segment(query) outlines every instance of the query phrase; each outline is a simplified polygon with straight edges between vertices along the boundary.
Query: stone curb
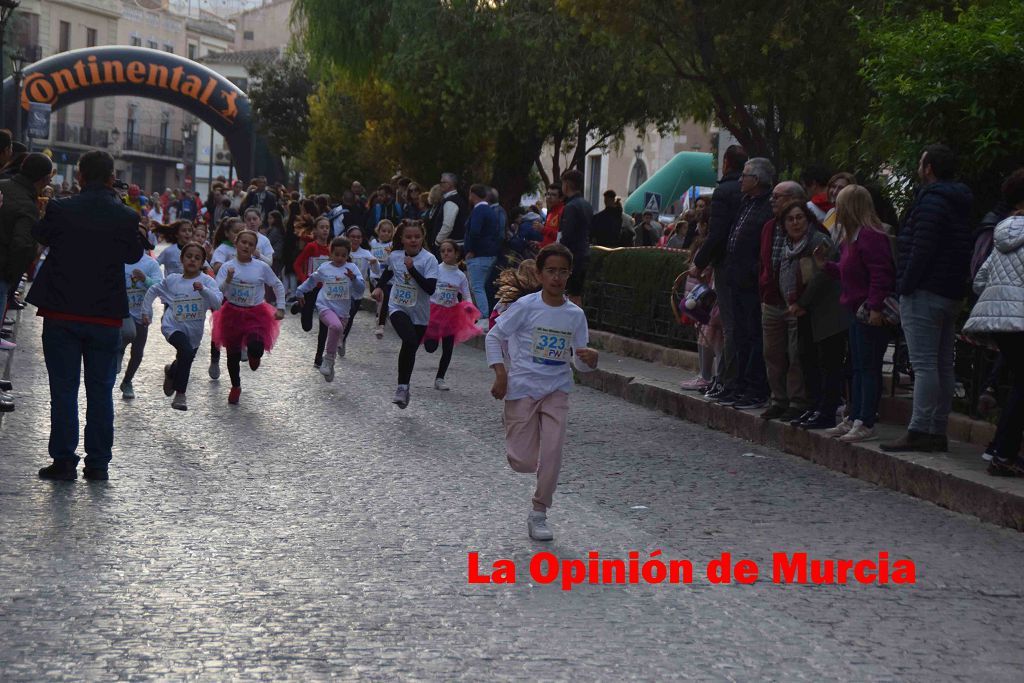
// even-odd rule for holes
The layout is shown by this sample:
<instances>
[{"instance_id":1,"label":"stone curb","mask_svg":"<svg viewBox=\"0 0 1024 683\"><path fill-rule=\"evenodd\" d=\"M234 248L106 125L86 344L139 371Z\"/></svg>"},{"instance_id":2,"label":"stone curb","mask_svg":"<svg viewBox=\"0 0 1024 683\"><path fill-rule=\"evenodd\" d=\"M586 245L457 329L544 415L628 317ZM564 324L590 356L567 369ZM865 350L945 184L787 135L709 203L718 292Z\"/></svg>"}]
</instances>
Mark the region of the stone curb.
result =
<instances>
[{"instance_id":1,"label":"stone curb","mask_svg":"<svg viewBox=\"0 0 1024 683\"><path fill-rule=\"evenodd\" d=\"M857 444L848 444L826 437L820 433L797 429L776 421L764 421L756 414L718 405L679 390L674 382L640 377L624 372L599 367L594 372L576 374L578 383L650 409L661 411L692 423L798 456L820 465L856 478L928 501L953 511L973 515L984 521L1024 531L1024 495L1000 489L914 460L915 454L890 454ZM469 345L482 349L485 343L482 336L467 341Z\"/></svg>"}]
</instances>

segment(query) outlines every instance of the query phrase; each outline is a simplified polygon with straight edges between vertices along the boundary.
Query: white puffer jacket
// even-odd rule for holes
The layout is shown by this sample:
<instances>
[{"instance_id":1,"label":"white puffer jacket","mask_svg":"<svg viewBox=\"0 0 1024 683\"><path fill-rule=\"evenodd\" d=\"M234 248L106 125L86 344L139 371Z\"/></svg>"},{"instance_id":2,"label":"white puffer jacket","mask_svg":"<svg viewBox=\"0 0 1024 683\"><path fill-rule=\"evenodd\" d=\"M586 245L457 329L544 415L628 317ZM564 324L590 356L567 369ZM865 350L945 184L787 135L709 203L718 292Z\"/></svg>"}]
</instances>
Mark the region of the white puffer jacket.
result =
<instances>
[{"instance_id":1,"label":"white puffer jacket","mask_svg":"<svg viewBox=\"0 0 1024 683\"><path fill-rule=\"evenodd\" d=\"M1024 332L1024 216L1011 216L999 223L994 230L992 252L978 272L974 281L974 290L981 295L964 327L964 332L978 334L1001 332Z\"/></svg>"}]
</instances>

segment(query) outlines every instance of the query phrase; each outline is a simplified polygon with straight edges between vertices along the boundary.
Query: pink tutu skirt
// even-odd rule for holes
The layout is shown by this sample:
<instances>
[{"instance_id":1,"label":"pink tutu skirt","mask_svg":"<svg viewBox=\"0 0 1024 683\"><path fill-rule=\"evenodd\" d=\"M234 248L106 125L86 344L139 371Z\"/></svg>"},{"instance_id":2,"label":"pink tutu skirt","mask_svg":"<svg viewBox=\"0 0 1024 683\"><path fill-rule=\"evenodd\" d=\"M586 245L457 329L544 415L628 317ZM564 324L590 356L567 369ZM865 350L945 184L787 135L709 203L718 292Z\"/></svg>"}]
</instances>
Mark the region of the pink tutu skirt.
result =
<instances>
[{"instance_id":1,"label":"pink tutu skirt","mask_svg":"<svg viewBox=\"0 0 1024 683\"><path fill-rule=\"evenodd\" d=\"M275 319L275 308L265 302L254 307L242 307L226 302L213 315L213 325L212 340L217 346L231 350L242 349L252 337L260 338L266 351L270 351L277 339L281 322Z\"/></svg>"},{"instance_id":2,"label":"pink tutu skirt","mask_svg":"<svg viewBox=\"0 0 1024 683\"><path fill-rule=\"evenodd\" d=\"M454 337L456 343L462 343L467 340L483 333L476 325L476 321L482 316L480 312L470 301L463 301L451 307L447 307L431 302L429 323L423 340L441 340L446 337Z\"/></svg>"}]
</instances>

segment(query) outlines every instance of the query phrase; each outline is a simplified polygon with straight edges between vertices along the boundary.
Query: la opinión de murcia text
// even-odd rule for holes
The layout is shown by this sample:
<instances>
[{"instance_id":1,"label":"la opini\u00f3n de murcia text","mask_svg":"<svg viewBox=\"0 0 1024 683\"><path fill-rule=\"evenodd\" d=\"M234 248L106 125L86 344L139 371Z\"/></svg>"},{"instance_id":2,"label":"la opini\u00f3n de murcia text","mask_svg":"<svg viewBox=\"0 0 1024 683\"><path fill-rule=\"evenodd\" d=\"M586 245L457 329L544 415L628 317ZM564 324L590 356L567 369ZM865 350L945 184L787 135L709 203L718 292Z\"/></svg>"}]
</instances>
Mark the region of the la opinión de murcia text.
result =
<instances>
[{"instance_id":1,"label":"la opini\u00f3n de murcia text","mask_svg":"<svg viewBox=\"0 0 1024 683\"><path fill-rule=\"evenodd\" d=\"M597 551L589 552L586 559L561 559L551 552L541 552L534 555L526 568L530 581L539 584L558 584L566 592L582 584L606 585L653 584L691 584L695 578L695 565L689 559L665 559L659 549L643 555L637 551L629 552L626 559L601 557ZM873 558L854 559L812 558L806 552L772 553L770 581L781 584L915 584L917 567L911 559L891 560L888 552L881 551ZM754 584L761 578L761 569L755 560L735 557L724 551L719 557L704 564L703 575L710 584ZM517 584L517 566L511 559L496 559L482 567L478 552L468 552L468 584Z\"/></svg>"}]
</instances>

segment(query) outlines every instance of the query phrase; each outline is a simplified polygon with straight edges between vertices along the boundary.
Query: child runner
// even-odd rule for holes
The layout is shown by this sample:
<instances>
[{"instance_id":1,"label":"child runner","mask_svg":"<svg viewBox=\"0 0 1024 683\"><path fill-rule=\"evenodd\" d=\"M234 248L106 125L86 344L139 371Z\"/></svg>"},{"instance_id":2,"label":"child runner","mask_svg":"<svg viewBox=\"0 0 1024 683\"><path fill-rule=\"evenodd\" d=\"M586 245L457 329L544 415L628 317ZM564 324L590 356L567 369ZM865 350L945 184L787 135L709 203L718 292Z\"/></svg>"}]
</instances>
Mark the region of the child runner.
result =
<instances>
[{"instance_id":1,"label":"child runner","mask_svg":"<svg viewBox=\"0 0 1024 683\"><path fill-rule=\"evenodd\" d=\"M134 376L141 364L148 336L149 325L142 320L142 304L148 289L163 280L163 276L159 264L150 256L145 253L139 261L125 266L125 275L129 308L129 317L125 319L122 329L122 337L121 360L129 344L132 347L131 354L119 388L124 399L130 400L135 398L132 382Z\"/></svg>"},{"instance_id":2,"label":"child runner","mask_svg":"<svg viewBox=\"0 0 1024 683\"><path fill-rule=\"evenodd\" d=\"M244 227L242 220L237 217L224 217L215 232L213 241L216 246L209 260L215 278L224 263L236 258L235 240ZM211 360L208 373L211 379L217 380L220 375L219 364L220 350L216 342L211 339Z\"/></svg>"},{"instance_id":3,"label":"child runner","mask_svg":"<svg viewBox=\"0 0 1024 683\"><path fill-rule=\"evenodd\" d=\"M587 348L588 328L585 313L565 297L566 283L572 271L572 253L563 245L555 243L541 249L536 260L543 290L522 297L497 318L486 338L486 359L496 374L491 393L496 399L505 399L503 422L505 426L507 458L514 471L537 474L537 485L527 522L529 536L536 540L551 540L554 536L547 525L546 511L551 507L561 465L568 409L568 393L573 388L573 376L568 363L571 354L577 370L588 371L596 367L599 352ZM508 361L503 357L503 343L507 343Z\"/></svg>"},{"instance_id":4,"label":"child runner","mask_svg":"<svg viewBox=\"0 0 1024 683\"><path fill-rule=\"evenodd\" d=\"M331 261L331 249L327 243L330 237L331 221L325 217L321 217L316 222L313 232L314 239L306 245L294 261L292 267L300 286L323 264ZM302 301L294 304L291 309L293 315L301 309L301 325L303 330L308 332L312 329L314 313L317 309L317 301L320 285L316 283L317 291L310 292L310 287L302 291L309 292ZM318 325L318 334L316 351L314 359L314 366L321 369L324 350L327 337L327 326L321 321Z\"/></svg>"},{"instance_id":5,"label":"child runner","mask_svg":"<svg viewBox=\"0 0 1024 683\"><path fill-rule=\"evenodd\" d=\"M390 220L384 219L377 224L374 230L374 237L370 240L371 253L379 263L386 264L392 251L396 246L401 249L402 245L395 238L395 226ZM390 299L390 287L386 285L382 288L383 298L377 308L377 319L378 323L375 333L377 339L383 339L385 321L388 314L388 305L383 303L383 299Z\"/></svg>"},{"instance_id":6,"label":"child runner","mask_svg":"<svg viewBox=\"0 0 1024 683\"><path fill-rule=\"evenodd\" d=\"M180 257L181 249L184 245L192 241L193 233L193 223L188 220L178 220L171 224L166 231L158 230L158 232L166 238L169 243L157 257L157 261L164 269L164 276L182 273L182 265Z\"/></svg>"},{"instance_id":7,"label":"child runner","mask_svg":"<svg viewBox=\"0 0 1024 683\"><path fill-rule=\"evenodd\" d=\"M272 266L273 264L274 249L268 237L261 232L260 228L263 223L263 219L259 210L255 208L248 208L244 213L243 219L245 228L254 232L257 236L257 250L254 255L257 259L262 260Z\"/></svg>"},{"instance_id":8,"label":"child runner","mask_svg":"<svg viewBox=\"0 0 1024 683\"><path fill-rule=\"evenodd\" d=\"M458 244L453 240L447 239L441 242L439 249L442 261L440 265L436 289L431 298L429 323L424 336L424 349L432 354L441 343L442 354L434 384L435 390L448 391L445 376L450 363L455 345L483 333L475 324L481 316L480 311L472 303L467 276L458 266L460 256Z\"/></svg>"},{"instance_id":9,"label":"child runner","mask_svg":"<svg viewBox=\"0 0 1024 683\"><path fill-rule=\"evenodd\" d=\"M259 368L264 352L272 349L279 333L280 321L284 316L284 286L266 262L253 259L257 243L256 234L244 229L236 238L236 257L221 266L217 275L217 282L226 299L224 304L213 316L213 342L227 349L227 364L232 386L228 400L229 404L237 404L240 396L240 364L243 347L247 350L249 366L254 371ZM265 289L268 285L273 288L278 306L277 310L265 302Z\"/></svg>"},{"instance_id":10,"label":"child runner","mask_svg":"<svg viewBox=\"0 0 1024 683\"><path fill-rule=\"evenodd\" d=\"M402 341L398 362L398 384L393 402L403 409L407 407L410 397L409 384L414 366L416 353L426 330L430 315L430 296L435 292L438 274L438 264L433 254L423 248L425 230L421 221L402 221L396 235L396 241L402 245L403 249L392 251L388 257L387 266L372 297L383 305L384 289L391 284L387 306L391 322Z\"/></svg>"},{"instance_id":11,"label":"child runner","mask_svg":"<svg viewBox=\"0 0 1024 683\"><path fill-rule=\"evenodd\" d=\"M160 328L166 340L176 349L176 361L164 366L164 376L163 389L166 396L174 395L171 405L176 410L187 410L186 393L191 367L202 339L207 310L216 311L222 305L223 295L215 280L201 271L206 258L205 249L199 243L188 243L181 248L182 273L173 273L147 291L143 304L143 322L148 325L153 316L152 304L159 296L165 307Z\"/></svg>"},{"instance_id":12,"label":"child runner","mask_svg":"<svg viewBox=\"0 0 1024 683\"><path fill-rule=\"evenodd\" d=\"M315 302L321 325L327 327L326 349L320 368L320 372L327 382L332 382L335 375L335 355L352 309L352 301L360 301L365 291L365 282L356 265L348 262L351 249L351 242L346 237L337 237L332 240L330 248L330 261L319 266L296 290L296 296L310 296L314 286L320 287Z\"/></svg>"},{"instance_id":13,"label":"child runner","mask_svg":"<svg viewBox=\"0 0 1024 683\"><path fill-rule=\"evenodd\" d=\"M360 271L361 275L366 283L376 282L381 273L381 261L376 258L372 252L363 247L363 232L361 228L354 226L346 231L345 236L349 238L352 248L350 260ZM346 323L338 353L339 357L344 357L347 338L351 330L356 313L361 309L362 297L353 297L350 314Z\"/></svg>"}]
</instances>

